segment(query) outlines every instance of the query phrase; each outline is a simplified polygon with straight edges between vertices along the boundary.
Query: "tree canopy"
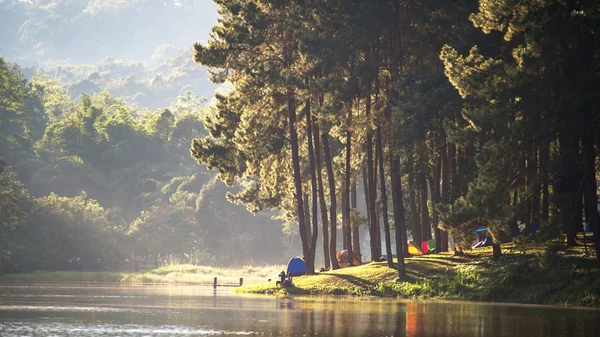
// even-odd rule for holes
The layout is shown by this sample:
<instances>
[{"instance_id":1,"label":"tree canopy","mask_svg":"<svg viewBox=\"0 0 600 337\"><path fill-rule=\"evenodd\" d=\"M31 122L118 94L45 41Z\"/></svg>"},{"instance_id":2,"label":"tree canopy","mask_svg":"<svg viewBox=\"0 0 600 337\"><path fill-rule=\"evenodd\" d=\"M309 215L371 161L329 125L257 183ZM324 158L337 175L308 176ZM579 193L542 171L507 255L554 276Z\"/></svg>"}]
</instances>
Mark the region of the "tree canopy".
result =
<instances>
[{"instance_id":1,"label":"tree canopy","mask_svg":"<svg viewBox=\"0 0 600 337\"><path fill-rule=\"evenodd\" d=\"M220 171L220 178L229 183L244 182L247 189L233 198L256 212L268 207L283 210L287 220L297 223L310 274L315 254L312 238L318 235L316 214L321 207L323 229L332 223L329 260L335 269L337 202L341 201L343 245L352 261L352 250L360 251L360 243L352 244L351 208L350 195L360 177L363 181L372 260L381 255L380 220L384 222L387 255L392 254L390 228L395 229L397 256L407 256L406 242L409 237L418 242L435 237L437 251L448 251L448 231L453 235L457 254L469 248L476 228L486 227L493 238L495 256L501 255L499 245L520 233L525 236L541 227L538 237L547 239L565 233L572 245L584 219L598 229L597 188L598 142L597 85L598 50L597 4L586 1L461 1L449 3L442 1L313 1L289 2L259 0L251 1L217 1L220 18L208 42L195 44L195 61L212 68L212 80L217 83L231 82L235 90L219 98L218 116L208 128L211 135L195 140L192 153L200 162ZM322 147L326 158L315 158L315 147ZM321 144L315 143L314 130L320 132ZM404 274L401 257L397 266L401 278ZM323 183L325 175L330 183L328 192ZM388 184L392 198L387 198Z\"/></svg>"},{"instance_id":2,"label":"tree canopy","mask_svg":"<svg viewBox=\"0 0 600 337\"><path fill-rule=\"evenodd\" d=\"M265 233L283 238L280 226L267 215L253 216L242 207L226 202L226 194L237 189L214 184L211 172L193 162L189 150L193 139L206 134L205 120L215 117L215 111L190 91L175 99L169 108L150 110L131 105L105 91L89 96L84 94L76 101L72 100L63 86L55 80L37 73L27 81L18 68L0 58L0 147L2 194L0 241L2 268L8 270L25 270L29 268L60 268L77 258L88 264L98 260L108 263L134 257L149 256L155 261L168 258L183 262L241 264L252 258L283 262L268 254L268 249L256 250L252 257L237 249L233 255L227 246L240 245L247 248L264 246ZM220 244L207 246L206 241Z\"/></svg>"}]
</instances>

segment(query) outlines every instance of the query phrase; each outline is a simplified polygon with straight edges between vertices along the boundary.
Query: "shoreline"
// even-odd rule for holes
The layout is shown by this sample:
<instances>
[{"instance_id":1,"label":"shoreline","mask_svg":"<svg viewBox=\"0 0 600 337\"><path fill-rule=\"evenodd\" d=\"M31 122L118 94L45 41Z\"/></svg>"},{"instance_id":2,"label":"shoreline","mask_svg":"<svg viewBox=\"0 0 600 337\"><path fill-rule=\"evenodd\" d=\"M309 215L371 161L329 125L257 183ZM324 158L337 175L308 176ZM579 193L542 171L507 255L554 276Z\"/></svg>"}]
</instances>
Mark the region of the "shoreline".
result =
<instances>
[{"instance_id":1,"label":"shoreline","mask_svg":"<svg viewBox=\"0 0 600 337\"><path fill-rule=\"evenodd\" d=\"M463 257L455 256L449 253L425 255L406 259L407 280L397 280L397 271L388 267L386 262L378 262L305 276L295 277L291 288L277 288L274 282L251 285L235 288L235 292L292 295L345 295L382 297L419 300L438 300L539 305L564 306L586 308L600 308L600 270L593 259L584 257L583 246L554 251L543 245L530 245L522 249L511 244L502 244L503 251L512 251L493 261L491 247L482 248L469 252Z\"/></svg>"},{"instance_id":2,"label":"shoreline","mask_svg":"<svg viewBox=\"0 0 600 337\"><path fill-rule=\"evenodd\" d=\"M23 282L30 284L37 283L72 283L88 284L97 283L127 285L184 285L213 286L214 277L218 277L219 284L239 284L239 278L243 276L245 284L256 284L264 282L272 273L285 267L280 265L260 267L246 266L238 268L221 268L183 264L166 266L145 272L84 271L35 271L28 273L0 274L0 284Z\"/></svg>"},{"instance_id":3,"label":"shoreline","mask_svg":"<svg viewBox=\"0 0 600 337\"><path fill-rule=\"evenodd\" d=\"M367 296L413 300L433 300L440 301L562 306L578 308L600 308L600 270L593 259L584 256L583 246L553 251L542 245L530 246L523 249L504 243L503 251L511 251L497 260L492 259L491 246L468 252L466 256L461 257L446 253L406 258L407 280L398 281L396 270L389 268L386 262L380 262L293 278L293 288L279 288L275 286L276 276L282 266L226 268L186 265L165 266L148 272L39 271L21 274L0 274L0 285L20 285L47 284L66 285L73 284L129 286L213 286L213 277L217 276L220 284L237 284L240 277L244 277L244 286L229 288L235 293L282 295L338 295ZM269 277L273 281L265 282Z\"/></svg>"}]
</instances>

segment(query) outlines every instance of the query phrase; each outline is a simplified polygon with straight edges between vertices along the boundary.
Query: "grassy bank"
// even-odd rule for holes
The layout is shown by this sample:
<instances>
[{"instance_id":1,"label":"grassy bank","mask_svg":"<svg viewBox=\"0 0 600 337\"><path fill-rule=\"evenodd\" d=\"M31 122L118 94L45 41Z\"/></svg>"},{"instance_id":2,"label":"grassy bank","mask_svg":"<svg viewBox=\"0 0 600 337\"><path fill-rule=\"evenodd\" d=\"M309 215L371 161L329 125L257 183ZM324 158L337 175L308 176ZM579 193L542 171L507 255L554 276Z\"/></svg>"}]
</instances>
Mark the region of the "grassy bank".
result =
<instances>
[{"instance_id":1,"label":"grassy bank","mask_svg":"<svg viewBox=\"0 0 600 337\"><path fill-rule=\"evenodd\" d=\"M146 272L137 273L117 272L39 271L20 274L6 274L0 275L0 282L54 283L93 283L97 282L108 283L135 284L180 284L213 285L213 277L217 276L219 284L238 284L240 276L244 278L244 284L255 284L263 282L269 278L274 278L285 266L275 266L257 267L247 266L239 268L219 268L207 266L183 265L169 265Z\"/></svg>"},{"instance_id":2,"label":"grassy bank","mask_svg":"<svg viewBox=\"0 0 600 337\"><path fill-rule=\"evenodd\" d=\"M407 279L399 281L395 270L387 267L386 263L371 263L361 266L294 278L294 287L283 289L277 288L274 282L236 288L237 292L260 293L322 294L336 294L369 295L406 298L509 302L539 304L551 304L585 306L600 306L600 270L593 259L584 256L583 247L565 250L544 246L531 246L521 250L509 244L503 246L504 256L495 261L491 258L492 254L491 247L478 249L463 257L457 257L450 254L436 254L406 259Z\"/></svg>"}]
</instances>

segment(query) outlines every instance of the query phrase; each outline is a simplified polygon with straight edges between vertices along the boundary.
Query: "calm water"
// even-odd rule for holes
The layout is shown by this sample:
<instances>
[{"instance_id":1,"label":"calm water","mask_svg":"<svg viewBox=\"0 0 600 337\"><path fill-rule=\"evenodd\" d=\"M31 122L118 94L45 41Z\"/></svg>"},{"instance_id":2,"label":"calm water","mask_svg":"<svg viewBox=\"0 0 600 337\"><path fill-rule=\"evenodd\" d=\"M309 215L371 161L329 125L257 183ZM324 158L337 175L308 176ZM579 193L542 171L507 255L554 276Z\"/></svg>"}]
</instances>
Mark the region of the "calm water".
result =
<instances>
[{"instance_id":1,"label":"calm water","mask_svg":"<svg viewBox=\"0 0 600 337\"><path fill-rule=\"evenodd\" d=\"M27 336L244 336L507 336L600 336L600 311L548 307L461 303L419 302L406 302L386 299L335 297L288 297L236 295L225 289L216 291L203 287L150 287L37 285L25 286L0 286L0 337Z\"/></svg>"}]
</instances>

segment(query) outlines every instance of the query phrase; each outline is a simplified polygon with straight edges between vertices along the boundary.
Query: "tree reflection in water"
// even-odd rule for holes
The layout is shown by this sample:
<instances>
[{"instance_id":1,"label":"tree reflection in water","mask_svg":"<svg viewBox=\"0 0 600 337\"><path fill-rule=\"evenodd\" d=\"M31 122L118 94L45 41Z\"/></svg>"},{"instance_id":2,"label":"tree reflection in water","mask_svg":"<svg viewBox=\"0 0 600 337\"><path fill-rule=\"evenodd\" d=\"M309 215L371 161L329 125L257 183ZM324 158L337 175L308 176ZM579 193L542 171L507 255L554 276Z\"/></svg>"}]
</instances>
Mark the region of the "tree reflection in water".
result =
<instances>
[{"instance_id":1,"label":"tree reflection in water","mask_svg":"<svg viewBox=\"0 0 600 337\"><path fill-rule=\"evenodd\" d=\"M596 332L600 330L600 311L557 307L525 306L482 303L420 301L405 301L389 299L330 296L313 297L289 296L241 295L197 287L115 287L42 285L44 286L0 286L0 325L3 337L23 336L22 331L46 331L45 335L82 335L76 331L86 331L86 336L135 336L164 337L165 333L173 335L182 332L194 336L210 331L223 336L236 336L243 334L281 336L405 336L409 337L432 336L490 337L509 336L521 337L550 336L597 336Z\"/></svg>"}]
</instances>

